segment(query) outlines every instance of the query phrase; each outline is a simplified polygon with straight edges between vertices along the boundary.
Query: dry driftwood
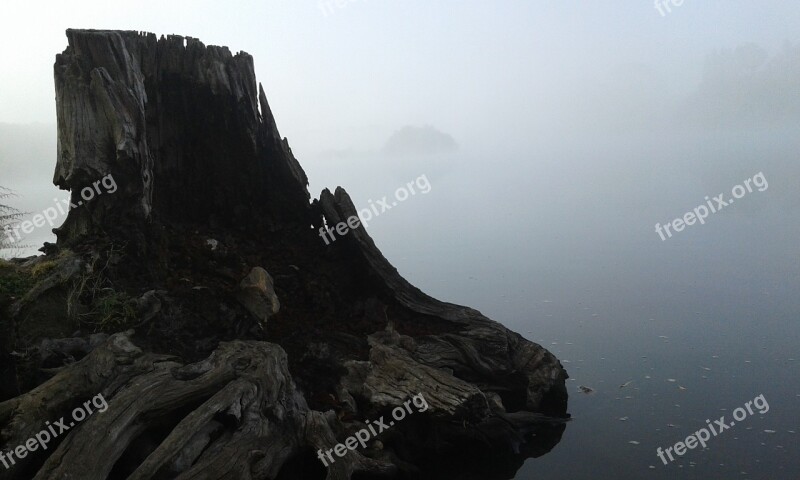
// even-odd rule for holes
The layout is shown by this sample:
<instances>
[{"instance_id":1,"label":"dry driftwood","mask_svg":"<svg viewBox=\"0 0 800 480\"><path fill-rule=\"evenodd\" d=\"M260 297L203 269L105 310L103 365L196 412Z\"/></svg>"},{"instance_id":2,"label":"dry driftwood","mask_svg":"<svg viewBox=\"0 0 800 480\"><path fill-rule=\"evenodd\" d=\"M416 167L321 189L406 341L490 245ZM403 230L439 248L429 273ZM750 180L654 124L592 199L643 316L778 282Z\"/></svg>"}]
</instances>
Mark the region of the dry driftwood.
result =
<instances>
[{"instance_id":1,"label":"dry driftwood","mask_svg":"<svg viewBox=\"0 0 800 480\"><path fill-rule=\"evenodd\" d=\"M326 448L337 443L334 430L339 422L334 415L311 411L295 386L288 369L286 354L279 346L265 342L236 341L222 344L207 360L184 366L167 357L145 353L130 342L129 333L116 334L86 357L27 394L0 404L0 420L7 425L2 434L11 446L22 444L45 427L43 419L69 418L72 408L101 392L109 405L105 412L96 412L62 436L50 455L34 452L10 469L0 474L7 478L22 478L36 471L35 479L79 478L87 480L113 478L144 479L159 478L201 479L222 478L274 478L288 459L305 448ZM355 472L391 473L395 468L353 452L332 465L326 479L347 479ZM165 425L175 425L165 438L154 443L148 433ZM141 458L141 464L128 461Z\"/></svg>"}]
</instances>

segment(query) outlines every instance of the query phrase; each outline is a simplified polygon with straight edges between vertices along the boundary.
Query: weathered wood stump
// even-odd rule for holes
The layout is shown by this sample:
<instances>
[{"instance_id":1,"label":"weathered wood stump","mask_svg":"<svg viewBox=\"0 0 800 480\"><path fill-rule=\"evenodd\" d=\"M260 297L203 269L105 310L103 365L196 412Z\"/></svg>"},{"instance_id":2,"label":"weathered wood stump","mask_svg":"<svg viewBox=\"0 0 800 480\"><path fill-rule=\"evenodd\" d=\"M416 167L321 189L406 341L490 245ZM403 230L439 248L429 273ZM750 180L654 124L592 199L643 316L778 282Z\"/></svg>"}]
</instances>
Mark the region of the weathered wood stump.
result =
<instances>
[{"instance_id":1,"label":"weathered wood stump","mask_svg":"<svg viewBox=\"0 0 800 480\"><path fill-rule=\"evenodd\" d=\"M14 263L15 274L26 275L46 261L49 273L3 311L3 372L15 372L21 394L0 403L0 442L4 452L28 441L48 426L100 395L108 403L52 440L48 448L30 452L7 469L0 467L0 478L73 479L134 479L447 478L508 478L526 457L542 455L558 444L567 416L566 371L550 352L469 308L441 302L422 293L399 275L362 227L327 247L311 226L333 225L357 213L345 190L327 191L311 204L305 174L279 133L262 88L256 86L252 57L178 36L162 37L136 32L69 30L69 46L55 64L59 144L55 184L71 191L75 205L100 178L113 176L115 186L70 211L46 257ZM320 455L416 396L423 396L427 407L324 466Z\"/></svg>"}]
</instances>

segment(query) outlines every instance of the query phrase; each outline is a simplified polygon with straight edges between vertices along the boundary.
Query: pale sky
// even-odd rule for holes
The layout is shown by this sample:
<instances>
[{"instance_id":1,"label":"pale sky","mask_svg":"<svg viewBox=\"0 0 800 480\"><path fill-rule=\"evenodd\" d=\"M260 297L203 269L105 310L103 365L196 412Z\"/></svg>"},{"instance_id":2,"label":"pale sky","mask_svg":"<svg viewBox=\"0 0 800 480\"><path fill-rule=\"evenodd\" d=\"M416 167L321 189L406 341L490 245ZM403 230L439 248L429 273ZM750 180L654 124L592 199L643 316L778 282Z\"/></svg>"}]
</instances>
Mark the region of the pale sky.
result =
<instances>
[{"instance_id":1,"label":"pale sky","mask_svg":"<svg viewBox=\"0 0 800 480\"><path fill-rule=\"evenodd\" d=\"M0 23L0 54L4 66L0 81L0 123L55 122L52 70L55 55L66 47L65 28L130 29L197 37L207 44L226 45L233 51L245 50L255 57L257 77L264 85L282 133L298 148L309 153L334 148L371 147L401 125L429 123L464 140L477 135L511 136L509 143L525 137L526 125L536 125L582 107L574 101L575 89L606 81L616 72L634 66L649 69L657 80L652 95L690 92L699 80L704 56L714 50L754 42L773 53L785 42L800 42L800 3L781 0L753 1L689 0L662 18L650 0L629 0L613 2L561 1L493 1L350 0L326 16L317 0L200 1L143 1L131 2L85 1L5 2Z\"/></svg>"},{"instance_id":2,"label":"pale sky","mask_svg":"<svg viewBox=\"0 0 800 480\"><path fill-rule=\"evenodd\" d=\"M384 252L404 267L425 249L449 249L453 225L472 221L479 212L497 224L471 233L475 242L523 224L526 229L515 248L523 250L530 244L549 245L570 255L569 243L606 233L606 239L653 238L652 225L696 205L697 200L764 170L768 178L783 178L769 189L774 208L800 205L794 186L800 175L791 141L800 122L800 3L784 1L688 0L662 17L651 0L606 2L568 1L492 1L352 0L326 10L317 0L195 1L144 1L122 3L102 1L5 2L0 23L0 124L55 123L53 73L54 56L66 47L66 28L128 29L189 36L254 55L257 78L262 82L280 130L309 176L313 198L325 187L346 186L358 207L425 173L432 180L432 193L408 202L369 227ZM48 207L60 193L50 185L55 164L55 133L40 128L31 138L0 128L0 183L20 192L19 208L33 213ZM430 125L452 137L461 149L450 157L385 158L380 149L394 132L406 126ZM394 235L415 227L420 217L440 219L409 239ZM33 241L53 239L49 232L38 232ZM466 198L474 200L469 209L461 209ZM770 132L756 140L753 132Z\"/></svg>"}]
</instances>

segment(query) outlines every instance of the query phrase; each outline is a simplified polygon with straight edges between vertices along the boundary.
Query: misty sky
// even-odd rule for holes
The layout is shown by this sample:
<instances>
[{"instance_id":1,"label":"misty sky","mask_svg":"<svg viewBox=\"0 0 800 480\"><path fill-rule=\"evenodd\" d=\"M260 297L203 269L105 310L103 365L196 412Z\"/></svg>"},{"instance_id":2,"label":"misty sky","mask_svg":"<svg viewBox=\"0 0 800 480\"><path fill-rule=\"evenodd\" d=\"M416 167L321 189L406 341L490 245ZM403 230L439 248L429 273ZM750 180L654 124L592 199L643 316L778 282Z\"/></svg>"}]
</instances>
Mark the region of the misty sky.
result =
<instances>
[{"instance_id":1,"label":"misty sky","mask_svg":"<svg viewBox=\"0 0 800 480\"><path fill-rule=\"evenodd\" d=\"M700 82L704 58L710 52L756 42L772 54L787 41L797 43L800 32L800 4L783 1L687 1L663 18L649 0L607 3L568 1L435 2L408 0L354 0L326 15L317 0L201 1L142 1L128 4L91 1L34 3L5 2L0 26L0 56L5 64L0 80L0 123L54 122L52 70L54 55L66 46L65 28L129 29L196 36L207 44L227 45L234 51L244 50L255 56L258 77L265 87L282 132L306 151L378 145L389 133L403 125L429 123L461 139L493 137L503 143L524 142L533 126L571 120L588 108L604 108L597 97L610 90L628 87L629 101L645 100L655 102L693 91ZM636 84L630 76L648 76L647 84Z\"/></svg>"},{"instance_id":2,"label":"misty sky","mask_svg":"<svg viewBox=\"0 0 800 480\"><path fill-rule=\"evenodd\" d=\"M715 194L761 171L771 180L770 201L743 203L732 215L752 214L767 205L779 210L800 205L795 186L800 179L793 142L800 120L800 4L793 2L686 1L662 17L651 1L599 2L428 2L408 0L355 0L330 9L315 1L256 1L238 2L137 2L133 5L98 2L12 3L5 5L0 36L0 55L6 67L0 78L0 183L21 192L19 207L34 213L51 205L60 192L50 186L55 161L53 61L66 45L65 28L131 29L185 35L252 54L282 135L286 136L309 177L314 198L323 187L345 186L359 207L426 173L432 182L432 193L410 200L369 227L388 256L408 273L429 254L446 263L448 257L425 252L486 249L496 234L514 232L513 245L505 245L508 266L535 245L550 260L580 251L587 253L622 240L658 241L652 225L669 220L696 206L706 195ZM404 156L385 155L387 140L409 126L434 128L459 145L455 152ZM457 228L471 228L469 241ZM696 240L700 229L685 235ZM401 236L414 229L413 239ZM24 128L2 124L31 124Z\"/></svg>"}]
</instances>

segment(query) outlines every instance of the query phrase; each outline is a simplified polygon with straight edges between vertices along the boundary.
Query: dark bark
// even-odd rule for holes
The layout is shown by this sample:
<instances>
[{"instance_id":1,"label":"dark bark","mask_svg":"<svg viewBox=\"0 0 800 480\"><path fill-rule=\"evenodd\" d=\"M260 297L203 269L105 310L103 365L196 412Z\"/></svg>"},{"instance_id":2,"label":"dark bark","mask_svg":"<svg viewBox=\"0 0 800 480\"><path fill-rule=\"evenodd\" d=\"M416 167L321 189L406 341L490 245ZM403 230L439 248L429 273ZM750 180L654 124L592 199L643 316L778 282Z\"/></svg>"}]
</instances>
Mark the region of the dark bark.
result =
<instances>
[{"instance_id":1,"label":"dark bark","mask_svg":"<svg viewBox=\"0 0 800 480\"><path fill-rule=\"evenodd\" d=\"M349 479L356 473L408 478L444 478L447 472L461 477L506 478L528 457L543 455L559 441L567 416L566 371L550 352L469 308L433 300L400 276L361 227L327 247L309 225L335 224L357 213L345 190L325 191L311 204L305 174L279 132L262 88L256 85L252 57L178 36L162 37L134 32L69 30L69 46L55 64L59 143L55 184L71 190L74 204L81 199L81 190L110 174L118 186L71 211L47 257L16 264L22 275L43 262L54 262L48 274L10 308L12 345L34 353L10 370L38 372L32 389L0 404L1 444L13 448L98 393L108 401L108 411L97 412L62 435L47 451L32 453L0 477L49 479L250 478L310 478ZM315 457L419 393L429 406L326 468ZM113 334L106 339L88 336L92 329Z\"/></svg>"}]
</instances>

